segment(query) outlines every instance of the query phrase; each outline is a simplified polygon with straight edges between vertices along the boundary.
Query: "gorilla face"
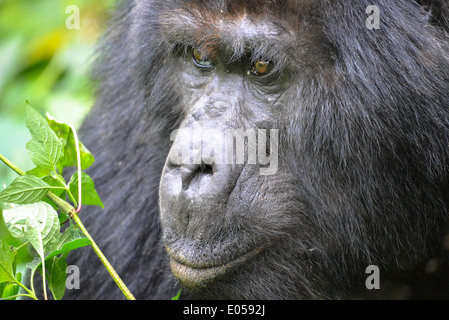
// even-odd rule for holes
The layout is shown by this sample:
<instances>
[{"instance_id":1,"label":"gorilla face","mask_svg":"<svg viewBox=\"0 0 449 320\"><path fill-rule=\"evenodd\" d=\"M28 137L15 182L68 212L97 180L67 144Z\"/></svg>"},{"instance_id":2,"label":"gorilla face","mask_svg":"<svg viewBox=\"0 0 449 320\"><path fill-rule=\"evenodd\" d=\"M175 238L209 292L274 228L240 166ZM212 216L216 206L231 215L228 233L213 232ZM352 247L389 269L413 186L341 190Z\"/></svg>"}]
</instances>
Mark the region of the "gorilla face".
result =
<instances>
[{"instance_id":1,"label":"gorilla face","mask_svg":"<svg viewBox=\"0 0 449 320\"><path fill-rule=\"evenodd\" d=\"M436 133L429 125L423 132L418 128L421 121L431 120L424 106L430 103L416 96L407 77L420 73L417 69L406 71L410 67L436 68L435 61L417 61L426 57L410 52L415 46L405 38L416 34L398 34L395 39L405 47L381 50L390 32L402 32L386 26L383 36L367 29L364 24L354 25L347 37L330 32L323 23L320 2L244 3L234 6L221 2L207 3L187 0L177 11L162 13L160 31L171 49L169 60L172 81L181 95L179 106L180 124L170 139L174 141L163 171L160 186L160 214L165 245L175 277L199 296L227 298L302 298L334 295L328 288L336 282L341 284L362 287L365 267L373 263L382 264L390 271L414 264L425 258L434 237L412 231L419 227L428 230L429 226L421 215L425 211L435 217L445 209L445 205L428 197L441 191L434 188L433 166L432 149L437 148L439 154L445 154L440 141L431 146L421 145ZM365 59L347 58L342 50L343 40L365 48L350 47L345 50L360 50ZM444 112L442 119L447 119L447 110L433 104L436 113ZM268 154L270 161L267 174L261 174ZM418 180L429 182L425 191L417 187ZM359 7L361 18L364 12L361 6L353 4L350 10ZM436 79L423 75L434 87ZM445 133L447 122L438 124ZM447 58L441 50L437 58ZM396 82L393 88L385 84ZM396 63L403 64L398 71Z\"/></svg>"},{"instance_id":2,"label":"gorilla face","mask_svg":"<svg viewBox=\"0 0 449 320\"><path fill-rule=\"evenodd\" d=\"M163 34L173 48L170 64L174 67L173 76L182 95L180 109L182 120L178 130L172 135L173 144L163 171L160 187L160 209L164 240L174 275L186 286L197 291L213 286L218 289L217 281L235 283L241 282L243 278L253 275L261 261L278 260L271 251L298 257L311 248L306 232L301 231L305 212L296 190L302 186L293 180L295 167L290 169L284 161L278 168L279 150L287 149L287 141L294 138L287 114L292 115L301 104L291 101L292 93L298 92L301 81L305 81L305 74L299 71L307 67L308 77L319 72L313 63L304 63L312 56L321 56L320 67L321 71L332 66L332 50L325 41L317 42L321 35L320 29L305 18L300 21L292 19L290 24L276 16L276 12L268 11L261 17L250 8L242 7L236 12L226 13L220 5L206 9L199 7L164 17ZM293 59L285 57L298 43L302 43L302 51ZM289 234L302 234L293 245L287 244ZM315 28L316 34L305 33L305 28ZM283 142L279 148L279 134ZM285 266L284 275L291 266Z\"/></svg>"}]
</instances>

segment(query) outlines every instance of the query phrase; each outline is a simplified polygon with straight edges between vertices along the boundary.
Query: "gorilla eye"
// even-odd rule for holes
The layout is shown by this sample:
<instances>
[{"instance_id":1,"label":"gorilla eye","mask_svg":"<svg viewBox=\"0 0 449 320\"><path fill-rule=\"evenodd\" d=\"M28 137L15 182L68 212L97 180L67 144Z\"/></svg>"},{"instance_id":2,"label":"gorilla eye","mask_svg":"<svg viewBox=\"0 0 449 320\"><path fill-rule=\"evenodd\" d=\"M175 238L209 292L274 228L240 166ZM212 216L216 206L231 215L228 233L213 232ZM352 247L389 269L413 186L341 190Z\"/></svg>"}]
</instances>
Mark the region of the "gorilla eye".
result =
<instances>
[{"instance_id":1,"label":"gorilla eye","mask_svg":"<svg viewBox=\"0 0 449 320\"><path fill-rule=\"evenodd\" d=\"M213 63L212 59L211 59L204 55L197 49L194 48L192 54L194 63L199 67L204 68L208 68L212 67L212 63Z\"/></svg>"},{"instance_id":2,"label":"gorilla eye","mask_svg":"<svg viewBox=\"0 0 449 320\"><path fill-rule=\"evenodd\" d=\"M251 72L253 75L260 76L268 74L272 69L272 64L270 61L260 60L259 60L254 63L253 64L251 68Z\"/></svg>"}]
</instances>

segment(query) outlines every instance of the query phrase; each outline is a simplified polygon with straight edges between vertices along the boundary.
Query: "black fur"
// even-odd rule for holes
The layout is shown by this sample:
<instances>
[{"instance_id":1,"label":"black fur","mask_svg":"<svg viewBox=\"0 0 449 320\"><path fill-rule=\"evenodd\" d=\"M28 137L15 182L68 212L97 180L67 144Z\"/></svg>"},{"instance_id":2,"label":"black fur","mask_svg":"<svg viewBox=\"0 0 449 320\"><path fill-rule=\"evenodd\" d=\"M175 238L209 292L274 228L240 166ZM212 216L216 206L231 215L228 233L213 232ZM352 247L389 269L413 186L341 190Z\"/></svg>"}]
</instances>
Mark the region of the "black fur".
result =
<instances>
[{"instance_id":1,"label":"black fur","mask_svg":"<svg viewBox=\"0 0 449 320\"><path fill-rule=\"evenodd\" d=\"M260 43L260 52L282 56L283 66L291 70L288 86L278 99L280 108L274 114L276 124L282 127L280 146L280 175L269 182L277 192L255 201L271 201L264 226L255 222L255 230L244 229L242 239L266 239L270 244L269 248L233 275L197 292L184 291L184 297L219 298L263 298L270 299L375 297L392 298L446 297L449 292L445 267L447 253L446 222L448 216L449 100L449 1L411 1L323 0L307 1L161 0L143 1L123 1L100 44L100 53L94 73L98 84L98 100L82 127L82 139L96 157L96 165L89 171L106 206L105 210L91 208L82 212L81 217L97 242L137 299L166 299L176 295L179 285L171 275L161 236L158 208L158 193L161 174L170 146L170 133L179 126L186 112L175 64L170 57L175 39L167 39L163 29L180 10L212 23L200 14L224 10L225 14L244 12L261 20L270 19L291 28L294 35L284 52L271 43ZM69 263L80 267L82 289L68 293L68 298L101 299L122 298L121 294L89 247L77 252ZM381 291L365 290L365 268L371 264L379 265L381 272ZM381 27L378 31L365 28L366 7L373 4L380 6ZM256 190L242 189L242 198L252 195ZM227 48L237 48L238 43L228 38Z\"/></svg>"}]
</instances>

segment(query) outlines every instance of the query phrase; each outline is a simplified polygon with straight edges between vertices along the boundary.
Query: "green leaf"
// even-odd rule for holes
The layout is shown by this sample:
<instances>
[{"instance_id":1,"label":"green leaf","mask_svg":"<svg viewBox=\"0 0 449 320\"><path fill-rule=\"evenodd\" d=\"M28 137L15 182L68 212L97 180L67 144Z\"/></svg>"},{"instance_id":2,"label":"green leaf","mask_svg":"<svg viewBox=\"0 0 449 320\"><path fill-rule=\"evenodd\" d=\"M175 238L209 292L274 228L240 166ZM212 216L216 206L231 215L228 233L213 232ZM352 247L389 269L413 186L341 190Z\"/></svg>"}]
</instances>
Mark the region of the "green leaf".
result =
<instances>
[{"instance_id":1,"label":"green leaf","mask_svg":"<svg viewBox=\"0 0 449 320\"><path fill-rule=\"evenodd\" d=\"M44 202L40 202L26 205L19 205L9 209L4 210L3 216L8 229L13 236L17 238L23 238L30 243L37 252L42 261L44 258L44 248L49 245L51 245L59 239L59 228L60 228L58 216L55 210L48 204Z\"/></svg>"},{"instance_id":2,"label":"green leaf","mask_svg":"<svg viewBox=\"0 0 449 320\"><path fill-rule=\"evenodd\" d=\"M26 110L27 114L26 119L26 124L31 134L32 138L26 145L29 156L35 165L42 168L53 170L55 166L63 155L63 144L52 129L50 127L45 119L34 109L28 104Z\"/></svg>"},{"instance_id":3,"label":"green leaf","mask_svg":"<svg viewBox=\"0 0 449 320\"><path fill-rule=\"evenodd\" d=\"M44 202L40 202L26 205L20 205L4 210L3 215L6 224L11 234L17 238L25 238L32 246L36 251L39 256L42 263L43 274L45 274L45 248L48 246L52 246L58 239L60 234L59 231L60 227L58 215L52 206ZM45 283L44 285L44 293L45 291Z\"/></svg>"},{"instance_id":4,"label":"green leaf","mask_svg":"<svg viewBox=\"0 0 449 320\"><path fill-rule=\"evenodd\" d=\"M95 188L94 181L86 173L82 172L81 174L82 196L82 205L96 205L105 208ZM78 199L78 171L71 178L69 185L70 191L75 198Z\"/></svg>"},{"instance_id":5,"label":"green leaf","mask_svg":"<svg viewBox=\"0 0 449 320\"><path fill-rule=\"evenodd\" d=\"M59 233L59 235L55 236L55 240L45 246L44 250L45 260L49 259L62 254L65 254L71 251L91 244L91 241L74 226L72 225L67 228L63 234ZM27 264L27 267L34 271L41 264L42 260L36 257L33 261Z\"/></svg>"},{"instance_id":6,"label":"green leaf","mask_svg":"<svg viewBox=\"0 0 449 320\"><path fill-rule=\"evenodd\" d=\"M13 237L10 233L3 218L3 210L9 206L13 206L12 204L0 203L0 239L4 241L5 244L8 244L13 246L16 247L20 246L23 243ZM20 258L23 258L22 253L24 252L20 250L19 254Z\"/></svg>"},{"instance_id":7,"label":"green leaf","mask_svg":"<svg viewBox=\"0 0 449 320\"><path fill-rule=\"evenodd\" d=\"M15 282L15 279L13 270L14 254L10 247L7 244L3 243L1 239L0 240L0 283L8 282Z\"/></svg>"},{"instance_id":8,"label":"green leaf","mask_svg":"<svg viewBox=\"0 0 449 320\"><path fill-rule=\"evenodd\" d=\"M1 299L10 300L15 300L15 298L12 298L8 299L8 297L11 297L17 295L19 291L20 287L15 283L7 283L9 284L4 283L4 288L2 292L1 293ZM16 274L16 280L19 282L21 282L22 278L22 276L20 272Z\"/></svg>"},{"instance_id":9,"label":"green leaf","mask_svg":"<svg viewBox=\"0 0 449 320\"><path fill-rule=\"evenodd\" d=\"M60 175L57 174L50 170L43 168L37 167L33 169L26 172L27 175L32 175L41 179L48 185L53 188L50 190L56 195L65 201L65 196L64 192L67 187L65 184L64 178ZM55 203L47 198L45 197L41 200L51 205L55 210L59 209Z\"/></svg>"},{"instance_id":10,"label":"green leaf","mask_svg":"<svg viewBox=\"0 0 449 320\"><path fill-rule=\"evenodd\" d=\"M52 152L47 149L47 147L43 143L39 141L32 140L28 142L27 141L26 148L29 156L35 165L45 168L51 169L54 167L53 160L49 152Z\"/></svg>"},{"instance_id":11,"label":"green leaf","mask_svg":"<svg viewBox=\"0 0 449 320\"><path fill-rule=\"evenodd\" d=\"M42 178L47 176L51 176L51 170L44 168L37 167L33 169L32 170L26 171L26 175L32 175L38 178Z\"/></svg>"},{"instance_id":12,"label":"green leaf","mask_svg":"<svg viewBox=\"0 0 449 320\"><path fill-rule=\"evenodd\" d=\"M13 183L0 193L0 202L3 202L19 204L28 204L37 202L41 200L45 197L49 190L55 188L49 185L42 180L34 176L30 175L25 175L19 177L12 182Z\"/></svg>"},{"instance_id":13,"label":"green leaf","mask_svg":"<svg viewBox=\"0 0 449 320\"><path fill-rule=\"evenodd\" d=\"M71 251L91 244L91 241L75 227L73 225L66 229L64 233L59 235L58 241L53 243L45 248L46 259L48 259L58 255L67 253Z\"/></svg>"},{"instance_id":14,"label":"green leaf","mask_svg":"<svg viewBox=\"0 0 449 320\"><path fill-rule=\"evenodd\" d=\"M5 282L4 286L5 284L4 288L2 292L0 292L0 298L3 300L15 300L15 298L12 298L8 299L8 297L10 297L15 296L18 292L20 288L17 284L13 283L6 284Z\"/></svg>"},{"instance_id":15,"label":"green leaf","mask_svg":"<svg viewBox=\"0 0 449 320\"><path fill-rule=\"evenodd\" d=\"M59 179L56 178L52 176L46 176L41 179L47 184L55 190L52 190L53 193L59 196L67 189L67 186L61 181L64 181L62 177L59 174Z\"/></svg>"},{"instance_id":16,"label":"green leaf","mask_svg":"<svg viewBox=\"0 0 449 320\"><path fill-rule=\"evenodd\" d=\"M66 270L67 268L66 255L59 257L54 257L50 259L46 264L48 273L47 278L48 286L53 295L55 300L61 300L64 295L65 291L67 275Z\"/></svg>"},{"instance_id":17,"label":"green leaf","mask_svg":"<svg viewBox=\"0 0 449 320\"><path fill-rule=\"evenodd\" d=\"M47 114L47 121L50 127L62 141L64 146L64 155L57 164L57 167L60 173L62 173L64 168L77 166L77 159L76 146L74 136L71 128L69 125L59 122L51 116L52 115ZM95 159L88 149L79 141L81 168L82 170L86 170L88 168L94 163Z\"/></svg>"}]
</instances>

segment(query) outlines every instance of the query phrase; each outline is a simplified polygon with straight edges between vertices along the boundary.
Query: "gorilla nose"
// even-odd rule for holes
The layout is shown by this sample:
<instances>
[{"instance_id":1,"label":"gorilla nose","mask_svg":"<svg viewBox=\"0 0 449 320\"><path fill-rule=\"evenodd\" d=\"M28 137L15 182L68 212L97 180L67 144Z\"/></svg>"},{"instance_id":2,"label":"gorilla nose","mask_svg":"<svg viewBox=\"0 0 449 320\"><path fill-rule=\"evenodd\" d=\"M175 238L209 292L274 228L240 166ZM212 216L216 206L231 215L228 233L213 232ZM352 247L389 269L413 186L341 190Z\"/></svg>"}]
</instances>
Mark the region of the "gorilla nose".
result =
<instances>
[{"instance_id":1,"label":"gorilla nose","mask_svg":"<svg viewBox=\"0 0 449 320\"><path fill-rule=\"evenodd\" d=\"M205 130L201 134L188 128L184 128L177 131L174 137L174 142L168 156L161 185L163 189L162 196L166 194L170 194L174 197L180 196L184 198L193 199L208 198L212 195L219 197L230 194L235 186L244 165L232 163L232 161L226 161L226 145L223 137L224 131L220 129L210 132Z\"/></svg>"},{"instance_id":2,"label":"gorilla nose","mask_svg":"<svg viewBox=\"0 0 449 320\"><path fill-rule=\"evenodd\" d=\"M170 184L172 187L170 193L176 194L181 193L190 198L206 195L217 194L230 194L235 186L244 165L239 165L217 164L213 162L202 160L199 164L193 163L181 163L181 164L173 162L168 159L164 176L172 182L177 181L179 182ZM173 187L174 185L178 185L178 187ZM165 185L164 189L169 186Z\"/></svg>"}]
</instances>

